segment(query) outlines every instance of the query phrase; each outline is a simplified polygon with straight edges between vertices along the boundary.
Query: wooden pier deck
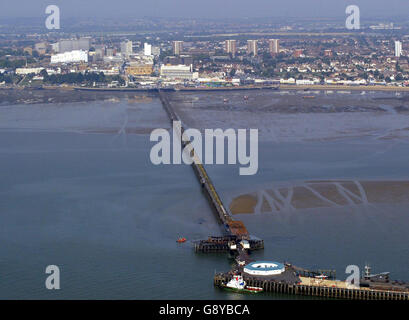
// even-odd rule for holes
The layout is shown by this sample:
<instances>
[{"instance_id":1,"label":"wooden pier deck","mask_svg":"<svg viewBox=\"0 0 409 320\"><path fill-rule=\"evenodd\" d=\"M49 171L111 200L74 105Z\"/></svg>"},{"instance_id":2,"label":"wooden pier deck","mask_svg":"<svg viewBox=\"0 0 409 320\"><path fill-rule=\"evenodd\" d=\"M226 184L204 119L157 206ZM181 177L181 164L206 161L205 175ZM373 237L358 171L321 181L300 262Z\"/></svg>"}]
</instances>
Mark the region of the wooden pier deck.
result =
<instances>
[{"instance_id":1,"label":"wooden pier deck","mask_svg":"<svg viewBox=\"0 0 409 320\"><path fill-rule=\"evenodd\" d=\"M347 288L344 281L333 281L329 280L323 281L315 281L301 277L301 283L296 284L283 281L278 281L253 277L244 276L243 277L248 286L261 287L266 292L294 295L314 296L316 297L342 299L361 300L409 300L409 292L386 290L377 290L366 288ZM227 283L232 277L232 275L227 273L219 273L214 276L214 285L219 287L223 283Z\"/></svg>"},{"instance_id":2,"label":"wooden pier deck","mask_svg":"<svg viewBox=\"0 0 409 320\"><path fill-rule=\"evenodd\" d=\"M212 208L219 220L223 224L226 235L235 235L244 238L249 238L248 232L243 223L239 221L235 221L227 211L221 199L220 198L212 181L208 175L203 165L197 157L193 149L193 158L196 160L192 163L192 167L202 187L203 191L207 197ZM164 91L158 90L161 102L170 119L172 126L174 121L181 121L180 119L172 107ZM187 138L182 140L183 148L189 143ZM185 130L182 124L179 134L181 138Z\"/></svg>"},{"instance_id":3,"label":"wooden pier deck","mask_svg":"<svg viewBox=\"0 0 409 320\"><path fill-rule=\"evenodd\" d=\"M213 252L223 252L232 251L229 246L229 242L233 241L236 245L235 253L237 254L236 261L240 263L251 261L248 254L248 249L253 250L264 249L264 241L260 239L250 239L250 236L244 224L240 221L234 220L228 212L219 196L213 183L200 160L192 148L193 160L192 167L206 197L219 222L223 225L225 235L235 238L218 243L205 240L195 243L195 251L208 253ZM170 119L172 127L175 121L181 121L171 105L165 92L158 90L159 96L163 106ZM186 147L189 142L189 138L184 136L185 129L182 124L177 133L181 140L182 147ZM244 240L248 241L250 248L244 248L240 243Z\"/></svg>"}]
</instances>

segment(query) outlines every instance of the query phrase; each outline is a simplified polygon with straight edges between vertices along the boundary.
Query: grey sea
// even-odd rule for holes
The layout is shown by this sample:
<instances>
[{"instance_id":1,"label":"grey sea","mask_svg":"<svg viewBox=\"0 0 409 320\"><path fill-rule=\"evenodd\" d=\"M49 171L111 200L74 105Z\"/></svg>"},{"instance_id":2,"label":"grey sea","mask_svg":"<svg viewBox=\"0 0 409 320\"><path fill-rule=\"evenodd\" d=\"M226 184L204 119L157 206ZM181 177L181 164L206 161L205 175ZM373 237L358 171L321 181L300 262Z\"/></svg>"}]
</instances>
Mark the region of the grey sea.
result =
<instances>
[{"instance_id":1,"label":"grey sea","mask_svg":"<svg viewBox=\"0 0 409 320\"><path fill-rule=\"evenodd\" d=\"M234 261L224 254L194 254L191 241L221 234L221 229L207 203L191 168L186 165L153 165L149 158L152 145L148 134L155 128L171 128L157 96L140 95L83 103L0 105L0 299L301 299L293 296L272 294L244 295L225 292L213 287L214 271L228 271ZM390 271L393 279L409 280L409 211L405 181L409 181L409 115L402 111L408 101L390 94L369 93L365 95L332 93L317 93L314 102L303 102L301 93L291 92L250 93L248 101L243 102L243 93L230 93L228 103L223 102L226 94L174 94L172 100L187 126L201 128L255 128L260 122L259 169L255 176L239 176L239 165L206 165L208 172L227 207L239 195L273 188L276 184L295 185L307 181L345 180L378 182L377 197L384 200L361 203L339 203L332 206L308 206L271 212L241 213L234 216L244 222L250 233L265 240L265 251L251 253L254 259L285 261L307 268L336 269L338 278L346 279L345 266L370 263L374 271ZM47 265L58 265L61 273L61 290L46 290ZM399 199L384 197L383 180L402 183ZM322 109L298 110L289 113L284 110L300 104L311 104ZM352 107L352 100L360 110L343 110L341 106ZM182 245L175 242L180 235L189 240ZM276 110L275 104L280 104L284 109Z\"/></svg>"}]
</instances>

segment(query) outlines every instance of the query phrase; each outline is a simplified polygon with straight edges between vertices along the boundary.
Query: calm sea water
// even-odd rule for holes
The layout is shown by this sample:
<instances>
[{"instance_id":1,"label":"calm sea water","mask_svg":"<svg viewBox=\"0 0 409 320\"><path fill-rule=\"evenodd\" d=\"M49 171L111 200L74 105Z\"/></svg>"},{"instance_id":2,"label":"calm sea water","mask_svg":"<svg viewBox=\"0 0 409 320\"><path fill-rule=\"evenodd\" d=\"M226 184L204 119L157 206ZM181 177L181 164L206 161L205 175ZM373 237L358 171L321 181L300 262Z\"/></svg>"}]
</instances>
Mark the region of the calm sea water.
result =
<instances>
[{"instance_id":1,"label":"calm sea water","mask_svg":"<svg viewBox=\"0 0 409 320\"><path fill-rule=\"evenodd\" d=\"M21 106L3 106L0 113L0 299L261 299L292 299L296 297L268 294L252 296L227 293L213 287L212 278L215 271L228 271L232 262L225 254L199 255L194 253L190 242L181 245L174 242L180 235L192 240L220 234L220 229L203 195L191 168L184 165L153 166L149 159L151 145L148 134L127 134L119 129L116 133L86 133L86 128L145 128L168 127L167 119L157 98L132 105L128 102ZM253 253L254 258L288 261L304 267L336 268L340 279L345 279L344 269L349 264L363 265L367 261L378 271L391 271L394 278L409 280L408 219L407 204L386 204L367 208L307 209L283 216L265 215L240 215L251 233L265 239L265 251ZM208 166L209 173L226 203L237 194L273 185L275 181L295 181L309 179L409 179L409 144L405 142L363 141L357 139L339 142L279 143L261 142L259 170L257 176L247 177L239 176L237 166ZM61 291L45 290L46 265L58 265L61 271Z\"/></svg>"}]
</instances>

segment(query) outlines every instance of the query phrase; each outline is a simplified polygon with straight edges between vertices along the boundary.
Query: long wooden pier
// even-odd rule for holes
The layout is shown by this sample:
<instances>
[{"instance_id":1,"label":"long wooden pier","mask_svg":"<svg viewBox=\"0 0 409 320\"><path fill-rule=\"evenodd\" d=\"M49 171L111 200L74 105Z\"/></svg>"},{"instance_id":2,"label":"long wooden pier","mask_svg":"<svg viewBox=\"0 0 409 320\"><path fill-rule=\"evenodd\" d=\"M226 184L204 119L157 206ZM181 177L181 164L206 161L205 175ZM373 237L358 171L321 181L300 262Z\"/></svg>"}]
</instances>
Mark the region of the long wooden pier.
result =
<instances>
[{"instance_id":1,"label":"long wooden pier","mask_svg":"<svg viewBox=\"0 0 409 320\"><path fill-rule=\"evenodd\" d=\"M208 253L211 252L219 252L234 251L238 257L238 261L248 261L249 259L247 250L258 250L264 248L264 241L260 239L251 239L247 229L241 221L234 220L228 212L219 196L213 183L200 160L192 148L193 158L192 169L197 177L203 192L208 200L210 205L218 220L223 226L225 237L215 241L215 237L209 237L209 239L200 241L195 244L195 251ZM174 121L182 123L179 117L173 109L165 92L158 90L159 97L166 112L170 120L172 127L175 128ZM190 142L188 138L184 137L185 127L181 124L180 128L175 127L181 140L182 147L185 147Z\"/></svg>"},{"instance_id":2,"label":"long wooden pier","mask_svg":"<svg viewBox=\"0 0 409 320\"><path fill-rule=\"evenodd\" d=\"M200 161L195 161L191 164L193 169L200 182L204 192L208 198L210 202L212 209L216 212L219 219L223 224L225 226L232 220L231 216L227 212L212 182L206 171ZM169 117L172 125L174 121L181 121L180 119L173 109L166 95L163 91L159 90L159 96L163 106ZM183 136L185 130L182 124L179 132L180 138ZM188 143L182 139L181 139L183 148ZM229 233L227 229L225 230Z\"/></svg>"},{"instance_id":3,"label":"long wooden pier","mask_svg":"<svg viewBox=\"0 0 409 320\"><path fill-rule=\"evenodd\" d=\"M233 234L244 237L249 235L244 226L240 222L233 219L227 211L214 186L203 165L197 157L193 149L193 157L195 161L192 163L192 167L195 173L198 178L203 190L209 201L212 208L215 212L219 220L223 225L227 235ZM165 93L159 90L159 96L163 106L169 117L172 125L176 121L182 122L172 107ZM181 126L179 134L182 139L185 130L182 124ZM181 140L182 146L185 147L189 142L186 138ZM241 228L241 234L235 233L235 230Z\"/></svg>"},{"instance_id":4,"label":"long wooden pier","mask_svg":"<svg viewBox=\"0 0 409 320\"><path fill-rule=\"evenodd\" d=\"M344 281L335 281L335 271L327 270L310 271L286 264L286 271L277 278L257 277L243 272L243 266L250 262L248 251L265 248L263 240L251 238L243 223L232 218L226 209L205 169L192 148L191 156L193 152L193 160L192 167L197 177L213 211L218 219L223 225L225 235L220 237L210 237L195 243L195 252L234 252L238 268L229 272L215 274L213 281L215 286L222 287L231 280L236 273L242 274L247 286L260 287L266 292L270 292L330 298L362 300L409 300L409 287L391 285L386 287L364 287L354 288L348 287ZM165 93L158 89L160 99L173 127L175 121L181 121L171 105ZM185 128L181 125L176 132L180 137L182 146L186 147L190 142L184 135ZM319 278L325 274L329 279Z\"/></svg>"}]
</instances>

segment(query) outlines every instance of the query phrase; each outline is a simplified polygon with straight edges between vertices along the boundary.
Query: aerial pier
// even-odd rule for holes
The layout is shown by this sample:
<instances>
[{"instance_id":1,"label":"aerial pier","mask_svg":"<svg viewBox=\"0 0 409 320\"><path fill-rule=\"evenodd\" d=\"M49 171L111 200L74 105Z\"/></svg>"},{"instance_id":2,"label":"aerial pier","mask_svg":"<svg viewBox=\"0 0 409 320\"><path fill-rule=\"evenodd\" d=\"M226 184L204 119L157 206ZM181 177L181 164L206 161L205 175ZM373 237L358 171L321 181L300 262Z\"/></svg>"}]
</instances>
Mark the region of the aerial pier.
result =
<instances>
[{"instance_id":1,"label":"aerial pier","mask_svg":"<svg viewBox=\"0 0 409 320\"><path fill-rule=\"evenodd\" d=\"M264 243L262 239L252 239L244 224L240 221L234 220L228 212L219 196L213 183L206 171L203 165L196 156L192 149L194 161L192 167L198 179L204 193L217 219L223 225L224 236L220 237L209 237L208 239L199 241L195 243L195 251L204 253L217 252L233 252L237 254L237 260L242 262L249 261L247 250L258 250L264 248ZM172 125L174 121L181 121L172 107L164 90L158 90L159 97L165 110L169 117ZM178 134L181 138L182 148L189 144L188 138L182 139L185 129L182 124Z\"/></svg>"},{"instance_id":2,"label":"aerial pier","mask_svg":"<svg viewBox=\"0 0 409 320\"><path fill-rule=\"evenodd\" d=\"M336 274L334 270L309 270L297 267L288 263L282 264L277 262L261 261L252 262L248 253L253 250L264 249L264 241L251 237L242 222L233 219L226 209L205 169L192 148L191 153L193 160L192 167L206 197L216 217L223 227L223 236L211 236L207 239L194 242L195 251L205 253L229 252L234 254L237 266L228 272L215 274L213 280L216 287L227 288L227 284L239 276L245 281L245 285L250 288L267 292L342 299L367 300L409 300L409 283L394 281L389 280L389 273L370 275L370 268L366 266L366 272L358 285L352 285L344 281L336 280ZM181 121L172 107L164 90L158 89L159 97L172 125L174 121ZM191 141L184 134L185 128L181 125L177 133L181 139L182 147L186 147Z\"/></svg>"}]
</instances>

